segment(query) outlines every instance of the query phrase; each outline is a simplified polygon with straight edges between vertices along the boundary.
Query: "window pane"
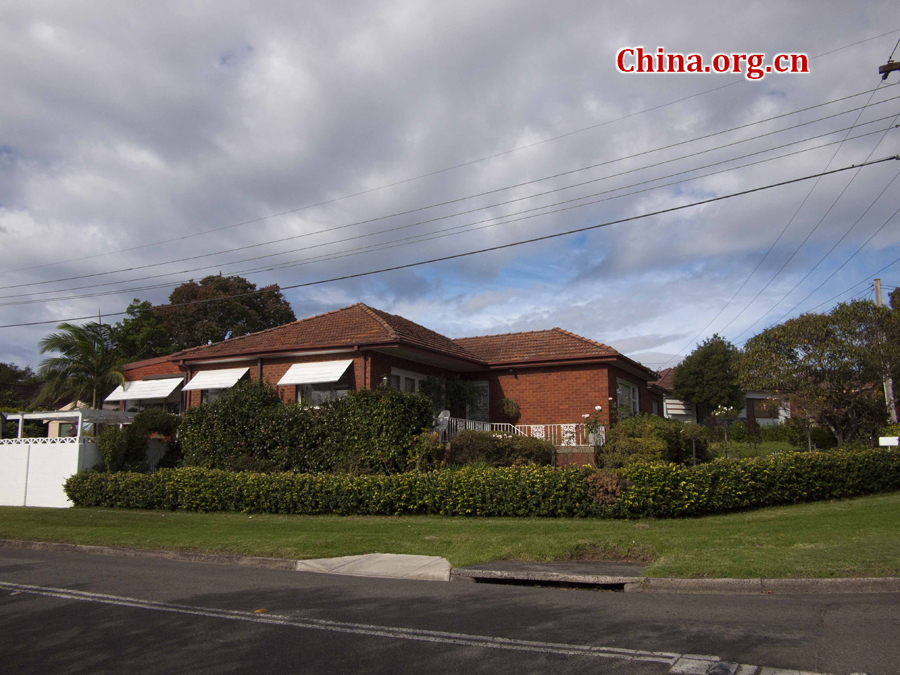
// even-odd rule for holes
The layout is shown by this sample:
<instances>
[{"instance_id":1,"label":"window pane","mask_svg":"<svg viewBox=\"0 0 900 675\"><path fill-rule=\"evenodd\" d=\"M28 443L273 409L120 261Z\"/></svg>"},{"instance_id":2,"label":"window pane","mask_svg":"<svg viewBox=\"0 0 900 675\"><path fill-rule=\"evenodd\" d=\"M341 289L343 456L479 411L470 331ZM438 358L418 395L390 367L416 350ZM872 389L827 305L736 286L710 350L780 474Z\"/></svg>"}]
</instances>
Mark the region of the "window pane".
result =
<instances>
[{"instance_id":1,"label":"window pane","mask_svg":"<svg viewBox=\"0 0 900 675\"><path fill-rule=\"evenodd\" d=\"M416 389L416 380L412 378L404 378L404 391L408 393L415 393Z\"/></svg>"},{"instance_id":2,"label":"window pane","mask_svg":"<svg viewBox=\"0 0 900 675\"><path fill-rule=\"evenodd\" d=\"M390 381L390 385L392 389L401 390L401 377L398 375L391 375Z\"/></svg>"}]
</instances>

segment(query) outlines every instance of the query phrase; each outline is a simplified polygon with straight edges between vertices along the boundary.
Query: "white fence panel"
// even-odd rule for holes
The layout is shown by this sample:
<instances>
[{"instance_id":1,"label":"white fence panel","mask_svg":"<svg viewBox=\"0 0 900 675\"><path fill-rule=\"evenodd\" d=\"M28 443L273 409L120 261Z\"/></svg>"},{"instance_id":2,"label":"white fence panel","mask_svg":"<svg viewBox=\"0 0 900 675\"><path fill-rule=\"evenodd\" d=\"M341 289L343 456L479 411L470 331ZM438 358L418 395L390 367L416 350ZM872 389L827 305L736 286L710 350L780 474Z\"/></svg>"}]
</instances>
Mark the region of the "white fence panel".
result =
<instances>
[{"instance_id":1,"label":"white fence panel","mask_svg":"<svg viewBox=\"0 0 900 675\"><path fill-rule=\"evenodd\" d=\"M92 467L102 461L96 444L90 439L51 439L20 439L0 440L0 504L17 506L64 507L72 506L64 491L64 481L80 470Z\"/></svg>"},{"instance_id":2,"label":"white fence panel","mask_svg":"<svg viewBox=\"0 0 900 675\"><path fill-rule=\"evenodd\" d=\"M8 444L0 446L0 506L23 506L25 502L25 490L28 467L29 445L25 444Z\"/></svg>"}]
</instances>

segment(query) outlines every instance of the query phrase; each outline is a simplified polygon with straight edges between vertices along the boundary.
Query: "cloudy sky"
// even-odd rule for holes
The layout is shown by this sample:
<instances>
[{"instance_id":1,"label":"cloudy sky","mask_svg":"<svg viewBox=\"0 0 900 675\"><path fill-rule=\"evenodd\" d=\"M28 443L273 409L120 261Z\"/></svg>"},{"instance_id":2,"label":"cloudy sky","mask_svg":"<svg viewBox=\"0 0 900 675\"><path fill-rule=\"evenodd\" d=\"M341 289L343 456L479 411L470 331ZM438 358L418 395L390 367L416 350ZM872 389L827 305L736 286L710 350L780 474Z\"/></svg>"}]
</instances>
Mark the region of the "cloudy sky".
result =
<instances>
[{"instance_id":1,"label":"cloudy sky","mask_svg":"<svg viewBox=\"0 0 900 675\"><path fill-rule=\"evenodd\" d=\"M80 3L6 0L0 17L0 325L120 313L134 297L163 303L176 284L213 273L242 274L258 284L297 285L481 249L641 215L900 153L900 130L887 131L900 111L900 73L880 85L878 73L900 36L895 2L614 3L582 2L212 2ZM656 369L674 363L698 341L717 332L738 343L781 318L867 294L875 272L900 257L900 198L900 162L890 162L576 234L410 269L285 290L299 318L360 301L407 317L452 337L559 327L611 344ZM618 49L635 45L681 53L800 52L810 55L810 74L772 74L751 83L738 74L621 74L614 64ZM36 343L54 325L0 328L0 361L37 365ZM900 263L877 274L889 286L900 285Z\"/></svg>"}]
</instances>

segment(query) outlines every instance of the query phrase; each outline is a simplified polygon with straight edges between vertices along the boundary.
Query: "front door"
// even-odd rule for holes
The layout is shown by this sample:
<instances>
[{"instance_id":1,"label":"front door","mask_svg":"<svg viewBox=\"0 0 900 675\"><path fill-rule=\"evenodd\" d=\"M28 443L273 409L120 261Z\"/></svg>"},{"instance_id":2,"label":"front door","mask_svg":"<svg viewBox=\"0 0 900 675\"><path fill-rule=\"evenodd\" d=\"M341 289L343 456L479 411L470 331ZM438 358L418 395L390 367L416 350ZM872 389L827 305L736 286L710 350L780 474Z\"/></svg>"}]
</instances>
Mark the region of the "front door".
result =
<instances>
[{"instance_id":1,"label":"front door","mask_svg":"<svg viewBox=\"0 0 900 675\"><path fill-rule=\"evenodd\" d=\"M478 393L478 399L467 405L466 414L468 420L487 422L489 421L489 383L486 381L472 382Z\"/></svg>"}]
</instances>

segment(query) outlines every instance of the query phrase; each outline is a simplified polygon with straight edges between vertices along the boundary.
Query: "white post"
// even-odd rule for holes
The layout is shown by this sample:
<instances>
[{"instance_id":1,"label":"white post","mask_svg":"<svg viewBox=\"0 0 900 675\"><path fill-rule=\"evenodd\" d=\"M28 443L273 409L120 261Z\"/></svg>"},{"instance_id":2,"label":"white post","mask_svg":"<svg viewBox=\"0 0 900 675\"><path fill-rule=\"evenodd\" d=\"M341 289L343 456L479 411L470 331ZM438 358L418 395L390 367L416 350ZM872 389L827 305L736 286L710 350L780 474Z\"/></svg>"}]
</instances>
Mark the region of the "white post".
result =
<instances>
[{"instance_id":1,"label":"white post","mask_svg":"<svg viewBox=\"0 0 900 675\"><path fill-rule=\"evenodd\" d=\"M18 434L19 439L23 438L24 428L24 414L20 413L19 417Z\"/></svg>"},{"instance_id":2,"label":"white post","mask_svg":"<svg viewBox=\"0 0 900 675\"><path fill-rule=\"evenodd\" d=\"M76 438L76 442L80 443L81 439L82 432L83 418L83 413L78 412L77 423Z\"/></svg>"}]
</instances>

